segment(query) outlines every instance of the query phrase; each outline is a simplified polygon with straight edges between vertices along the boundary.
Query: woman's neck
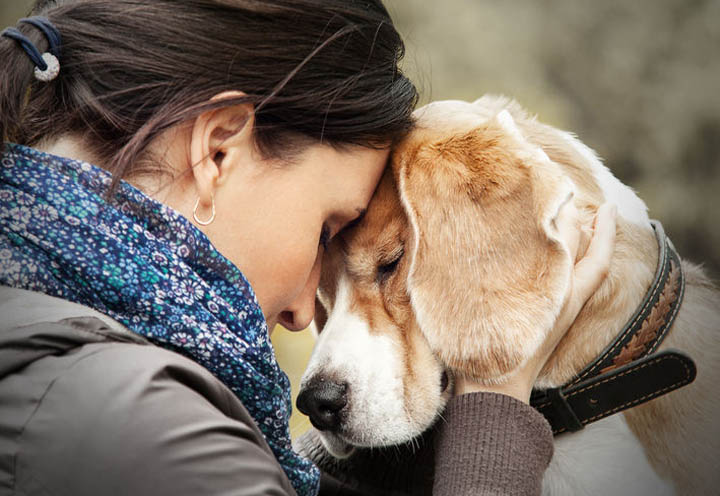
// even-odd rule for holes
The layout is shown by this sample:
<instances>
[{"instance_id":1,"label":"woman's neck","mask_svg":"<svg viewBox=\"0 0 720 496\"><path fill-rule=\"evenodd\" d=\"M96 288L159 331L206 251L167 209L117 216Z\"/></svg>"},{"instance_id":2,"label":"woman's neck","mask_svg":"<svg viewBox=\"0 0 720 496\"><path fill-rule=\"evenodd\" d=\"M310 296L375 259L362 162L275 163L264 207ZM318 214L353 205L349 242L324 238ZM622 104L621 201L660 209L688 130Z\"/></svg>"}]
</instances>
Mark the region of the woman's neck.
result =
<instances>
[{"instance_id":1,"label":"woman's neck","mask_svg":"<svg viewBox=\"0 0 720 496\"><path fill-rule=\"evenodd\" d=\"M83 139L77 135L67 134L59 137L41 141L32 147L37 150L57 156L89 163L98 166L107 170L107 167L103 160L90 150ZM124 177L123 179L147 194L159 201L165 201L156 192L162 189L163 184L160 179L167 179L166 176L154 177L150 176L142 177Z\"/></svg>"},{"instance_id":2,"label":"woman's neck","mask_svg":"<svg viewBox=\"0 0 720 496\"><path fill-rule=\"evenodd\" d=\"M78 160L100 166L103 166L98 159L96 155L91 152L84 143L83 139L70 134L58 137L41 141L34 146L37 150L54 155L75 160Z\"/></svg>"}]
</instances>

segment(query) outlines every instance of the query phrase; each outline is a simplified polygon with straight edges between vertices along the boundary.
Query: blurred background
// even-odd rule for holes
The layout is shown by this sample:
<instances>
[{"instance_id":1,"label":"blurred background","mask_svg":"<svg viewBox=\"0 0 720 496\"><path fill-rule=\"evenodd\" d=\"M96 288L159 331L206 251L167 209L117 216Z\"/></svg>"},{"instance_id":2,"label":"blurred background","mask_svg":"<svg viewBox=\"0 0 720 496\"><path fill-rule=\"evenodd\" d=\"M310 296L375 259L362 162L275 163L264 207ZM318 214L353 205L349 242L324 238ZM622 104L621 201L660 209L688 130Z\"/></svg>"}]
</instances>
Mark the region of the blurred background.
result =
<instances>
[{"instance_id":1,"label":"blurred background","mask_svg":"<svg viewBox=\"0 0 720 496\"><path fill-rule=\"evenodd\" d=\"M682 256L703 264L715 281L720 275L720 27L720 0L606 0L602 2L587 0L385 0L408 49L403 67L420 88L422 103L442 99L473 100L488 92L513 97L542 121L573 132L600 155L618 178L635 189L648 205L650 216L660 220ZM314 341L309 331L290 333L279 328L272 336L278 359L293 382L294 394ZM28 10L32 0L0 0L0 25L11 25ZM291 422L292 435L297 436L309 426L307 419L295 413Z\"/></svg>"}]
</instances>

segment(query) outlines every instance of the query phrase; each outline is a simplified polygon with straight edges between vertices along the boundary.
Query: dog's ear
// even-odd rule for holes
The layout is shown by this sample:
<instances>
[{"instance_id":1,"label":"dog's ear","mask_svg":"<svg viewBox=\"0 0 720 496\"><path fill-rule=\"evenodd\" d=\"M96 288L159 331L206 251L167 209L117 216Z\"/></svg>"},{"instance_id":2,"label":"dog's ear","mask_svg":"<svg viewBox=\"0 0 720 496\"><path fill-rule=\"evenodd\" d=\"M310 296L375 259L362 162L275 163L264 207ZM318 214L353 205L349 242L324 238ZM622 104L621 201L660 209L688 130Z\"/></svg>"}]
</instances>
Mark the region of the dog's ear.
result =
<instances>
[{"instance_id":1,"label":"dog's ear","mask_svg":"<svg viewBox=\"0 0 720 496\"><path fill-rule=\"evenodd\" d=\"M573 262L569 250L559 236L556 223L561 210L572 203L573 187L542 150L526 141L508 112L503 111L484 125L467 133L402 147L393 159L393 168L403 205L412 228L409 254L411 258L407 284L417 322L434 352L454 371L485 382L497 382L535 353L553 325L567 295Z\"/></svg>"}]
</instances>

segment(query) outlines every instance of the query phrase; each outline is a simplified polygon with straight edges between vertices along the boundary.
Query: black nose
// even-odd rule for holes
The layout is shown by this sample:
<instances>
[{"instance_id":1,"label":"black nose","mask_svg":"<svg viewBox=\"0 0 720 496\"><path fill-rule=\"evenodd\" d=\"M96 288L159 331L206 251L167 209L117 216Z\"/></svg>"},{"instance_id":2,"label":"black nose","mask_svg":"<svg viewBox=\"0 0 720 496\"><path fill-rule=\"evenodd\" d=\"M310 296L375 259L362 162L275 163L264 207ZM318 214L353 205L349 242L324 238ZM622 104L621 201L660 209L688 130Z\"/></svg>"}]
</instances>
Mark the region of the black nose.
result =
<instances>
[{"instance_id":1,"label":"black nose","mask_svg":"<svg viewBox=\"0 0 720 496\"><path fill-rule=\"evenodd\" d=\"M303 413L309 417L313 426L319 430L337 430L341 422L341 412L347 403L347 384L336 382L322 378L309 382L300 393L297 399L297 408Z\"/></svg>"}]
</instances>

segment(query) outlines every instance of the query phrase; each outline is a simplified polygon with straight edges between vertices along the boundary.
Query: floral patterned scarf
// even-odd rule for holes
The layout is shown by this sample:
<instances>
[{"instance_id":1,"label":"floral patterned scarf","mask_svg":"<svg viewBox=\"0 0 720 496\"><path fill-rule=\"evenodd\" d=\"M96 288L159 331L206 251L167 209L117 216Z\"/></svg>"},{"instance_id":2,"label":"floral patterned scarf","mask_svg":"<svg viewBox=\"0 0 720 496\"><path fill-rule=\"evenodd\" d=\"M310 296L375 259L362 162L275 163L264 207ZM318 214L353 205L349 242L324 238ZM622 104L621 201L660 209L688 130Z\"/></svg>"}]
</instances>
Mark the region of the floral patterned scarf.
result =
<instances>
[{"instance_id":1,"label":"floral patterned scarf","mask_svg":"<svg viewBox=\"0 0 720 496\"><path fill-rule=\"evenodd\" d=\"M0 158L0 284L40 292L91 307L109 316L159 346L184 354L207 369L236 394L255 420L299 495L312 495L318 493L319 469L292 450L288 423L291 410L289 379L278 366L269 339L267 326L253 290L240 270L218 252L202 232L174 210L150 198L129 184L122 181L111 205L102 198L112 178L107 172L91 164L50 155L24 146L9 144Z\"/></svg>"}]
</instances>

